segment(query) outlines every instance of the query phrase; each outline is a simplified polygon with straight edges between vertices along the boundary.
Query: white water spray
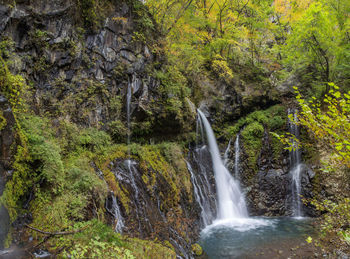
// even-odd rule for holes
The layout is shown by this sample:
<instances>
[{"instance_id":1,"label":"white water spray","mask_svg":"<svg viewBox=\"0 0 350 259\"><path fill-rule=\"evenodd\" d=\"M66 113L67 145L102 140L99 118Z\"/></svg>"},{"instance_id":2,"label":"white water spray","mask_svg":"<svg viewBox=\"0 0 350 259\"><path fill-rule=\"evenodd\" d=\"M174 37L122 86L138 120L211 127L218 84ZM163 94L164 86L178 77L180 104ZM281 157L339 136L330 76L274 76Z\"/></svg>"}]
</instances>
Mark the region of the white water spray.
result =
<instances>
[{"instance_id":1,"label":"white water spray","mask_svg":"<svg viewBox=\"0 0 350 259\"><path fill-rule=\"evenodd\" d=\"M224 165L219 152L214 133L208 121L203 113L198 109L198 113L201 119L205 129L208 141L213 164L213 168L215 176L215 180L217 189L218 203L218 210L217 219L222 220L228 219L243 218L247 218L248 214L244 197L241 191L238 183L230 174Z\"/></svg>"}]
</instances>

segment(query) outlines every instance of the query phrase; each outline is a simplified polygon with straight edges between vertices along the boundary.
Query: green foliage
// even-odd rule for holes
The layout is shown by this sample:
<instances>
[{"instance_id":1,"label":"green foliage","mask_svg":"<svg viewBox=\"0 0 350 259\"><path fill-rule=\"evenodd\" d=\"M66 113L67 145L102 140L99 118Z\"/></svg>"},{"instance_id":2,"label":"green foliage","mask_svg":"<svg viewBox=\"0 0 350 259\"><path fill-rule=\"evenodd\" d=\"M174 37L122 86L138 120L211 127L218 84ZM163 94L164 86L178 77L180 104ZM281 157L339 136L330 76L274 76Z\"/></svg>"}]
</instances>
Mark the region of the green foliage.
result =
<instances>
[{"instance_id":1,"label":"green foliage","mask_svg":"<svg viewBox=\"0 0 350 259\"><path fill-rule=\"evenodd\" d=\"M152 105L159 114L159 118L157 120L163 121L171 125L175 124L179 131L185 131L192 127L192 125L189 125L189 118L193 122L194 117L188 104L188 100L185 99L191 94L191 90L187 87L188 83L186 78L182 72L174 65L167 65L164 70L155 70L154 73L155 77L162 83L159 88L160 99L155 102ZM169 131L173 131L176 129L173 128Z\"/></svg>"},{"instance_id":2,"label":"green foliage","mask_svg":"<svg viewBox=\"0 0 350 259\"><path fill-rule=\"evenodd\" d=\"M10 38L6 37L2 37L2 40L0 42L0 53L2 58L7 59L11 56L12 53L15 46L15 42Z\"/></svg>"},{"instance_id":3,"label":"green foliage","mask_svg":"<svg viewBox=\"0 0 350 259\"><path fill-rule=\"evenodd\" d=\"M332 83L330 83L331 90L324 97L323 102L326 106L327 110L322 110L321 103L314 98L308 102L303 99L299 91L296 91L297 95L297 100L302 110L301 110L299 118L300 124L306 127L311 135L318 140L322 139L323 144L332 154L334 159L345 166L350 167L350 109L350 92L342 94L337 86Z\"/></svg>"},{"instance_id":4,"label":"green foliage","mask_svg":"<svg viewBox=\"0 0 350 259\"><path fill-rule=\"evenodd\" d=\"M156 145L141 145L134 143L128 146L122 145L117 145L111 148L108 155L101 161L98 164L104 174L105 179L110 187L116 194L126 210L129 213L130 194L125 190L121 188L114 175L108 168L111 161L127 158L127 154L128 148L132 159L139 161L139 165L142 172L143 172L142 179L150 194L154 196L154 188L157 183L157 178L164 179L169 189L161 194L164 198L164 204L160 205L165 209L168 209L176 207L180 200L181 196L184 192L188 195L191 196L192 187L185 160L181 148L176 143L166 142Z\"/></svg>"},{"instance_id":5,"label":"green foliage","mask_svg":"<svg viewBox=\"0 0 350 259\"><path fill-rule=\"evenodd\" d=\"M125 142L127 137L128 131L127 127L125 125L122 121L118 120L117 120L109 123L108 124L108 131L112 137L113 141L117 142Z\"/></svg>"},{"instance_id":6,"label":"green foliage","mask_svg":"<svg viewBox=\"0 0 350 259\"><path fill-rule=\"evenodd\" d=\"M305 100L296 88L296 98L300 107L300 111L296 123L306 128L310 136L313 137L318 148L317 152L323 153L322 169L325 182L332 182L332 175L336 175L338 193L330 200L319 197L309 200L304 201L309 202L319 211L323 213L320 229L321 234L320 239L315 243L327 248L332 242L332 249L348 249L350 216L350 200L348 196L347 187L345 193L342 189L342 184L349 185L350 152L349 134L350 128L350 93L342 93L337 85L329 83L330 90L325 95L323 100L319 101L314 97L309 101ZM290 137L279 136L284 143L290 143ZM309 239L310 244L313 239ZM290 150L294 147L290 146Z\"/></svg>"},{"instance_id":7,"label":"green foliage","mask_svg":"<svg viewBox=\"0 0 350 259\"><path fill-rule=\"evenodd\" d=\"M226 61L222 59L223 58L219 55L217 55L213 61L212 66L213 71L218 75L218 77L223 79L229 82L234 78L233 74Z\"/></svg>"},{"instance_id":8,"label":"green foliage","mask_svg":"<svg viewBox=\"0 0 350 259\"><path fill-rule=\"evenodd\" d=\"M4 119L3 113L4 112L0 111L0 131L4 129L6 127L7 123L7 121L5 117Z\"/></svg>"},{"instance_id":9,"label":"green foliage","mask_svg":"<svg viewBox=\"0 0 350 259\"><path fill-rule=\"evenodd\" d=\"M344 26L349 20L350 5L345 1L330 0L332 1L317 0L312 2L303 9L296 9L300 17L291 21L286 25L290 26L291 34L282 36L286 39L285 44L281 45L281 49L283 54L282 61L291 71L304 71L300 73L305 78L306 75L311 73L312 79L321 85L330 81L340 82L344 85L346 81L345 76L348 72L345 68L349 62L348 55L347 55L350 42L348 37L349 29ZM296 15L292 13L291 16Z\"/></svg>"},{"instance_id":10,"label":"green foliage","mask_svg":"<svg viewBox=\"0 0 350 259\"><path fill-rule=\"evenodd\" d=\"M256 111L240 119L236 122L234 126L230 126L225 129L225 136L229 139L241 132L242 138L244 145L245 150L248 156L250 169L251 168L257 171L257 167L256 163L262 146L262 139L264 134L265 128L269 133L269 131L284 132L284 130L287 120L285 113L285 108L280 105L275 105L266 110L261 111ZM280 157L283 146L280 142L273 139L273 148L274 158L277 159Z\"/></svg>"},{"instance_id":11,"label":"green foliage","mask_svg":"<svg viewBox=\"0 0 350 259\"><path fill-rule=\"evenodd\" d=\"M249 162L250 168L257 169L257 165L256 164L259 154L258 150L261 150L262 144L262 139L264 132L264 127L259 122L255 121L246 126L242 131L241 134L243 139L245 150L247 154L249 157Z\"/></svg>"},{"instance_id":12,"label":"green foliage","mask_svg":"<svg viewBox=\"0 0 350 259\"><path fill-rule=\"evenodd\" d=\"M17 148L14 161L12 167L14 171L11 180L6 183L6 186L3 194L0 198L0 203L5 205L7 209L10 216L11 221L14 221L16 219L17 215L21 208L21 199L33 186L33 178L35 177L30 170L30 168L27 162L30 161L29 153L26 145L26 141L24 136L21 137L22 145L18 145Z\"/></svg>"},{"instance_id":13,"label":"green foliage","mask_svg":"<svg viewBox=\"0 0 350 259\"><path fill-rule=\"evenodd\" d=\"M96 28L97 24L97 10L96 1L94 0L80 0L78 1L82 12L82 15L84 22L85 27L92 30Z\"/></svg>"},{"instance_id":14,"label":"green foliage","mask_svg":"<svg viewBox=\"0 0 350 259\"><path fill-rule=\"evenodd\" d=\"M9 70L6 63L1 56L1 51L0 54L0 84L1 88L0 89L1 93L5 95L5 96L9 101L12 108L13 112L15 115L19 112L23 111L24 109L24 103L23 98L24 92L26 88L25 82L22 76L12 74Z\"/></svg>"},{"instance_id":15,"label":"green foliage","mask_svg":"<svg viewBox=\"0 0 350 259\"><path fill-rule=\"evenodd\" d=\"M97 129L95 128L86 128L88 129L83 129L80 133L76 138L76 144L81 147L90 151L95 152L101 152L105 147L111 143L111 139L109 135L105 132Z\"/></svg>"},{"instance_id":16,"label":"green foliage","mask_svg":"<svg viewBox=\"0 0 350 259\"><path fill-rule=\"evenodd\" d=\"M106 133L92 129L79 130L67 122L63 122L56 128L52 126L49 119L23 113L20 117L20 127L18 132L22 140L22 144L17 146L17 151L13 165L14 172L12 178L7 183L2 200L9 211L12 220L14 220L22 205L24 197L30 192L35 195L35 199L30 203L30 210L34 219L33 224L38 227L50 231L58 231L68 227L76 222L87 218L89 205L93 202L97 215L103 215L104 202L107 194L107 185L96 175L95 171L91 166L92 157L103 154L105 147L111 144L110 138ZM61 136L57 135L59 131Z\"/></svg>"},{"instance_id":17,"label":"green foliage","mask_svg":"<svg viewBox=\"0 0 350 259\"><path fill-rule=\"evenodd\" d=\"M264 58L271 56L266 49L267 39L266 35L272 34L268 30L270 27L269 19L272 9L272 1L268 0L260 1L245 1L241 0L229 1L186 1L182 0L173 2L164 0L160 1L150 0L146 4L158 23L162 32L167 36L167 45L165 49L168 56L172 63L177 65L183 73L190 76L195 82L198 77L198 73L205 73L206 68L212 71L222 79L228 82L233 78L232 68L235 66L241 66L247 64L254 67L255 65L260 66ZM247 56L245 52L249 52Z\"/></svg>"},{"instance_id":18,"label":"green foliage","mask_svg":"<svg viewBox=\"0 0 350 259\"><path fill-rule=\"evenodd\" d=\"M350 219L350 198L345 198L338 202L333 202L329 200L317 201L313 199L312 203L316 208L316 209L325 213L321 225L321 241L328 243L331 238L340 240L336 242L333 241L334 245L340 248L346 248L349 244L349 237L350 231L349 227Z\"/></svg>"},{"instance_id":19,"label":"green foliage","mask_svg":"<svg viewBox=\"0 0 350 259\"><path fill-rule=\"evenodd\" d=\"M20 122L25 136L28 141L29 153L36 172L40 176L41 180L44 180L50 183L53 192L56 193L60 192L64 181L64 170L62 161L60 153L61 151L59 146L52 139L52 132L47 126L48 122L49 121L35 116L29 116L25 117L22 117Z\"/></svg>"},{"instance_id":20,"label":"green foliage","mask_svg":"<svg viewBox=\"0 0 350 259\"><path fill-rule=\"evenodd\" d=\"M110 226L105 225L101 221L95 220L84 222L80 222L75 224L71 229L84 229L84 231L74 234L74 235L62 237L55 241L59 247L68 247L64 252L64 257L81 258L100 258L102 257L111 258L115 257L120 258L136 258L131 255L131 251L125 248L120 235L115 233Z\"/></svg>"}]
</instances>

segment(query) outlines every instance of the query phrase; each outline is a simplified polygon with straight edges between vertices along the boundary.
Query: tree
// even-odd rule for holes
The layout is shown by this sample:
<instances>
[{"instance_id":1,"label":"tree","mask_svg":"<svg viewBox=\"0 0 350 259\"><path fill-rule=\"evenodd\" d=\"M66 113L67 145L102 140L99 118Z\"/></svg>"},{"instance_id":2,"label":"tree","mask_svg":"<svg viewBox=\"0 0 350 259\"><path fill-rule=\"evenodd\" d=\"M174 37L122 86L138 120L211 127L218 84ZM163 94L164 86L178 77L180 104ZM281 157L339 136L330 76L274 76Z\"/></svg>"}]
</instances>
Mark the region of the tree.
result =
<instances>
[{"instance_id":1,"label":"tree","mask_svg":"<svg viewBox=\"0 0 350 259\"><path fill-rule=\"evenodd\" d=\"M327 106L321 109L321 103L317 101L315 97L310 101L308 102L303 99L299 91L296 91L298 97L296 97L301 109L299 119L299 123L307 129L310 135L314 137L316 141L322 143L322 146L328 149L332 153L333 157L338 163L339 167L343 165L350 168L350 92L342 94L339 90L339 87L332 83L328 84L331 88L324 98L323 101Z\"/></svg>"},{"instance_id":2,"label":"tree","mask_svg":"<svg viewBox=\"0 0 350 259\"><path fill-rule=\"evenodd\" d=\"M332 81L337 82L344 77L343 73L348 73L344 68L349 60L349 30L346 26L349 22L349 14L347 10L349 4L340 4L339 0L323 1L314 1L310 3L306 9L300 11L297 7L295 12L289 11L288 16L289 32L286 36L285 44L282 48L283 57L282 61L288 69L294 72L300 69L304 70L307 68L313 72L312 78L326 86L326 92L328 92L329 88L327 83ZM300 20L294 18L300 16Z\"/></svg>"},{"instance_id":3,"label":"tree","mask_svg":"<svg viewBox=\"0 0 350 259\"><path fill-rule=\"evenodd\" d=\"M296 91L297 95L297 100L301 109L299 117L299 123L306 128L309 133L314 139L316 143L322 150L327 152L327 159L323 161L323 168L325 181L329 182L328 178L332 176L331 174L336 174L341 176L342 181L346 182L349 178L350 158L350 92L342 94L337 86L331 83L329 92L325 96L323 102L326 107L314 98L308 102L302 97L299 91ZM348 187L344 187L348 190L331 198L333 200L324 200L317 198L311 200L311 204L315 206L317 210L325 213L321 225L321 245L328 245L330 237L333 239L333 245L337 245L341 249L347 249L349 252L350 244L350 230L349 226L350 222L350 203ZM337 182L337 189L341 185Z\"/></svg>"}]
</instances>

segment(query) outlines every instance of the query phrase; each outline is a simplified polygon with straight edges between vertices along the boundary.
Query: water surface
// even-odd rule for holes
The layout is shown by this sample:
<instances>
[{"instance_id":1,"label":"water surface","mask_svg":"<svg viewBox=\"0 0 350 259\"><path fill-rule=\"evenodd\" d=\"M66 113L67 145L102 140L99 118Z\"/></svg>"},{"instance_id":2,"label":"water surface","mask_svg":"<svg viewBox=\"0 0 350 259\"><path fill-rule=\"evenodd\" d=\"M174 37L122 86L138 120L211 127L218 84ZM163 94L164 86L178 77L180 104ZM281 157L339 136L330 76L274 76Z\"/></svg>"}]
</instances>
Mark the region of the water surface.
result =
<instances>
[{"instance_id":1,"label":"water surface","mask_svg":"<svg viewBox=\"0 0 350 259\"><path fill-rule=\"evenodd\" d=\"M260 258L261 256L256 255L256 251L263 251L265 247L274 248L279 251L282 246L292 249L292 245L304 241L306 237L314 232L311 219L304 218L300 219L292 218L250 218L246 219L235 219L223 221L216 221L202 231L201 236L200 243L206 253L210 259L247 258Z\"/></svg>"}]
</instances>

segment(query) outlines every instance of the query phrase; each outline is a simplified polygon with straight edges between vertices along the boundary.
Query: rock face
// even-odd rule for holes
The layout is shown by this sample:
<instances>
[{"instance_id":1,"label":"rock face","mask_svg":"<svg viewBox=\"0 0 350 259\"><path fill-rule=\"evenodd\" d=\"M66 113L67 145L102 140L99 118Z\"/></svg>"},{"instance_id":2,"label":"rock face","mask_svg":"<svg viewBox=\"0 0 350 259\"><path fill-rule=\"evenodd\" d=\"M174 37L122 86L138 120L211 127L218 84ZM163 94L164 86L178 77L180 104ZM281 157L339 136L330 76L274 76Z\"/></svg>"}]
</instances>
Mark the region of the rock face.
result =
<instances>
[{"instance_id":1,"label":"rock face","mask_svg":"<svg viewBox=\"0 0 350 259\"><path fill-rule=\"evenodd\" d=\"M15 141L14 136L14 131L13 129L15 122L10 106L6 98L0 95L0 113L2 122L4 122L4 125L0 132L0 193L0 197L3 193L6 182L6 178L10 175L10 163L13 157L11 150L11 148ZM8 213L4 206L0 206L0 249L2 249L9 229L9 225L10 221Z\"/></svg>"},{"instance_id":2,"label":"rock face","mask_svg":"<svg viewBox=\"0 0 350 259\"><path fill-rule=\"evenodd\" d=\"M265 133L262 142L262 149L255 151L259 154L256 171L247 163L248 159L243 142L241 146L239 174L242 186L246 194L247 203L250 215L261 216L293 216L292 191L292 177L291 170L292 166L289 159L289 152L283 149L276 158L273 154L273 145L272 140L265 128ZM313 188L314 190L313 181L315 174L306 164L301 164L301 196L304 198L310 198L314 197ZM231 172L234 172L235 154L232 145L229 154L229 160L228 165ZM302 209L304 216L316 216L315 210L311 207L303 204Z\"/></svg>"},{"instance_id":3,"label":"rock face","mask_svg":"<svg viewBox=\"0 0 350 259\"><path fill-rule=\"evenodd\" d=\"M149 73L147 69L150 65L161 61L160 57L155 54L142 38L149 31L148 39L152 37L154 41L159 37L152 29L140 28L140 20L148 13L137 14L133 6L122 1L114 2L104 8L106 13L101 17L95 19L103 20L97 28L90 30L84 27L80 8L77 2L70 0L47 1L21 1L14 7L0 4L0 39L4 42L10 53L8 58L12 60L10 68L14 73L24 73L29 84L33 86L33 106L37 113L43 114L48 111L57 118L65 118L84 126L101 127L113 131L113 122L124 121L126 94L128 86L132 86L132 107L133 119L139 125L145 122L154 122L154 125L147 125L154 131L161 131L156 127L168 127L175 133L181 131L180 123L175 115L170 114L164 120L164 109L161 109L162 97L158 89L160 82ZM183 110L190 109L184 101ZM144 126L139 131L146 130Z\"/></svg>"},{"instance_id":4,"label":"rock face","mask_svg":"<svg viewBox=\"0 0 350 259\"><path fill-rule=\"evenodd\" d=\"M167 174L171 174L175 173L180 175L178 168L174 169L166 162L162 161L167 168L168 172L157 171L161 169L150 168L145 170L144 165L145 161L129 160L123 160L117 159L109 163L108 168L115 176L118 180L118 185L120 189L116 192L119 207L123 216L125 226L123 232L139 238L157 238L161 240L167 240L173 245L176 250L177 254L187 257L191 252L191 243L198 238L199 228L197 211L195 209L190 179L186 179L188 175L177 176L179 179L175 180L176 176L172 175L172 181ZM186 170L186 165L182 157L176 163L181 167ZM113 208L111 203L107 201L107 207Z\"/></svg>"}]
</instances>

